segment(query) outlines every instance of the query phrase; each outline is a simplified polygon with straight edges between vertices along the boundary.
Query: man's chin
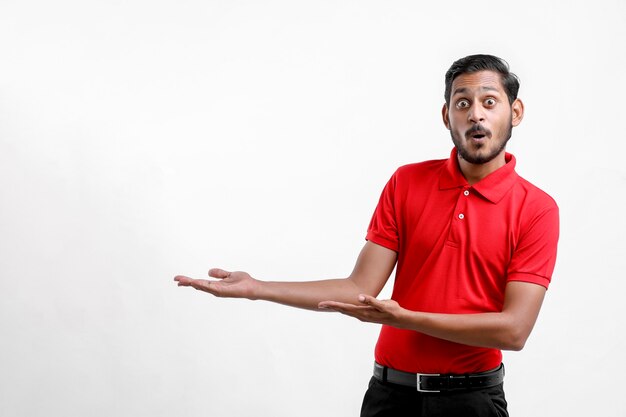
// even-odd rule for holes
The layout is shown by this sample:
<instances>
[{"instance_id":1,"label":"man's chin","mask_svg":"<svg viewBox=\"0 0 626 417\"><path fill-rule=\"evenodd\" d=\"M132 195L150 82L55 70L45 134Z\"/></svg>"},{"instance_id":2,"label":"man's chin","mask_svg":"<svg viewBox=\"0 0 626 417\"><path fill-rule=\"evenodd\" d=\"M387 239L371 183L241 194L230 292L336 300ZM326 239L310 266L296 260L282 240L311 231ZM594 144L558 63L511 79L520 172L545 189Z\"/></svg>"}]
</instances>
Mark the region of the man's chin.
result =
<instances>
[{"instance_id":1,"label":"man's chin","mask_svg":"<svg viewBox=\"0 0 626 417\"><path fill-rule=\"evenodd\" d=\"M475 151L469 151L466 149L457 147L457 152L460 158L461 158L469 163L477 165L481 165L489 162L496 158L500 153L501 151L489 153L486 149L479 149Z\"/></svg>"}]
</instances>

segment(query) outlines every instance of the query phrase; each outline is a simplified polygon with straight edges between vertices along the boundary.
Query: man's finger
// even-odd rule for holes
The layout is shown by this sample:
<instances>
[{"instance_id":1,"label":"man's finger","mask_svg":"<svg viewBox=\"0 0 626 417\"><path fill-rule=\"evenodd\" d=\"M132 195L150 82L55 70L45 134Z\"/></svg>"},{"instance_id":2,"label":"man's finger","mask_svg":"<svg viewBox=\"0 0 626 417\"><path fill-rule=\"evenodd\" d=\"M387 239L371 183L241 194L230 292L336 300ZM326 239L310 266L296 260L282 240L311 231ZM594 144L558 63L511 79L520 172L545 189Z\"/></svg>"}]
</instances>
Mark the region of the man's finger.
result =
<instances>
[{"instance_id":1,"label":"man's finger","mask_svg":"<svg viewBox=\"0 0 626 417\"><path fill-rule=\"evenodd\" d=\"M218 268L213 268L209 270L208 274L210 277L222 279L227 278L232 273Z\"/></svg>"},{"instance_id":2,"label":"man's finger","mask_svg":"<svg viewBox=\"0 0 626 417\"><path fill-rule=\"evenodd\" d=\"M343 308L350 306L354 307L354 305L333 301L323 301L318 304L319 309L320 308L331 309L335 310Z\"/></svg>"},{"instance_id":3,"label":"man's finger","mask_svg":"<svg viewBox=\"0 0 626 417\"><path fill-rule=\"evenodd\" d=\"M213 281L201 279L194 279L187 285L197 290L207 292L214 295L218 295L220 289L218 285L211 285L218 282L217 281Z\"/></svg>"},{"instance_id":4,"label":"man's finger","mask_svg":"<svg viewBox=\"0 0 626 417\"><path fill-rule=\"evenodd\" d=\"M210 291L211 281L200 279L196 279L198 280L194 280L191 286L198 290L211 292Z\"/></svg>"},{"instance_id":5,"label":"man's finger","mask_svg":"<svg viewBox=\"0 0 626 417\"><path fill-rule=\"evenodd\" d=\"M319 307L324 310L337 312L343 314L349 315L353 314L352 309L346 306L329 304L325 305Z\"/></svg>"},{"instance_id":6,"label":"man's finger","mask_svg":"<svg viewBox=\"0 0 626 417\"><path fill-rule=\"evenodd\" d=\"M363 294L362 294L358 296L359 301L365 305L369 305L377 309L383 305L381 301L376 298L369 295Z\"/></svg>"},{"instance_id":7,"label":"man's finger","mask_svg":"<svg viewBox=\"0 0 626 417\"><path fill-rule=\"evenodd\" d=\"M211 287L211 281L207 280L199 279L194 279L184 276L177 276L173 279L178 282L178 286L191 287L197 290L200 290L212 293L215 289Z\"/></svg>"},{"instance_id":8,"label":"man's finger","mask_svg":"<svg viewBox=\"0 0 626 417\"><path fill-rule=\"evenodd\" d=\"M174 281L176 281L178 282L178 286L189 286L193 279L185 276L179 275L174 277Z\"/></svg>"},{"instance_id":9,"label":"man's finger","mask_svg":"<svg viewBox=\"0 0 626 417\"><path fill-rule=\"evenodd\" d=\"M372 308L368 306L360 306L352 304L332 301L325 301L318 304L318 308L335 311L346 314L357 314L362 311L367 310Z\"/></svg>"}]
</instances>

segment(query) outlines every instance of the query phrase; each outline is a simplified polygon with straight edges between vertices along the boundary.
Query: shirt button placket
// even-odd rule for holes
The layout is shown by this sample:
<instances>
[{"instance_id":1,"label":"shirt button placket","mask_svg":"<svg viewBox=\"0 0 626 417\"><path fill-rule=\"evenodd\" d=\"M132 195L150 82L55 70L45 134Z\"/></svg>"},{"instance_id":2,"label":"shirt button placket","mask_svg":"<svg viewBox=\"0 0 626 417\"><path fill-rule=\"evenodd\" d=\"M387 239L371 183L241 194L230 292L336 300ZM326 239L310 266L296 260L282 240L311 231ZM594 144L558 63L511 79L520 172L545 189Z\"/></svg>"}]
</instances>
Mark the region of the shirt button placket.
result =
<instances>
[{"instance_id":1,"label":"shirt button placket","mask_svg":"<svg viewBox=\"0 0 626 417\"><path fill-rule=\"evenodd\" d=\"M456 205L452 214L450 227L447 242L451 242L453 247L458 247L464 242L466 235L465 230L467 226L465 219L468 202L467 198L470 192L466 189L458 190Z\"/></svg>"},{"instance_id":2,"label":"shirt button placket","mask_svg":"<svg viewBox=\"0 0 626 417\"><path fill-rule=\"evenodd\" d=\"M461 212L461 213L458 214L458 218L459 220L463 220L465 218L465 214ZM468 189L466 189L463 191L463 195L466 197L469 196L470 193ZM462 207L464 207L467 205L464 203L463 202Z\"/></svg>"}]
</instances>

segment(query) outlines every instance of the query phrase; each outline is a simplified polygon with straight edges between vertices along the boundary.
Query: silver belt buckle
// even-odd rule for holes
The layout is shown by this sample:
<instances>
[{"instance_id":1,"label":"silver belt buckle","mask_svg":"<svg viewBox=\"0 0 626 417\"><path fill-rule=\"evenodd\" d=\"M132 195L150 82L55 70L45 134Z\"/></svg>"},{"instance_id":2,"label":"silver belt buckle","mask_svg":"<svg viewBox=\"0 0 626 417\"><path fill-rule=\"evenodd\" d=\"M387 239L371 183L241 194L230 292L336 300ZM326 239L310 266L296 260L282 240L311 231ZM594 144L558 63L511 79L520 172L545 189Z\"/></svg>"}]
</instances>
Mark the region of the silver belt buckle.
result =
<instances>
[{"instance_id":1,"label":"silver belt buckle","mask_svg":"<svg viewBox=\"0 0 626 417\"><path fill-rule=\"evenodd\" d=\"M417 390L418 392L427 393L437 393L442 392L439 390L430 390L422 389L421 386L421 377L426 376L441 376L441 374L430 374L418 373L416 374L417 380Z\"/></svg>"}]
</instances>

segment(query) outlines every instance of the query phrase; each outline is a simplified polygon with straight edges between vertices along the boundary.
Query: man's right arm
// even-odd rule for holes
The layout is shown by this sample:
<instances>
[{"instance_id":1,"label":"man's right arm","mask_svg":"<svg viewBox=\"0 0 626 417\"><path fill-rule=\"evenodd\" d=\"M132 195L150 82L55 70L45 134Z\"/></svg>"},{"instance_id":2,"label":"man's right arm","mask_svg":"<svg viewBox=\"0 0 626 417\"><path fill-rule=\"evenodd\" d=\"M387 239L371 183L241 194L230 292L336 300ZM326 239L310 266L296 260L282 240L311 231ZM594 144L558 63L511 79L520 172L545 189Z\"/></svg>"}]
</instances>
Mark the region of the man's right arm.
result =
<instances>
[{"instance_id":1,"label":"man's right arm","mask_svg":"<svg viewBox=\"0 0 626 417\"><path fill-rule=\"evenodd\" d=\"M374 243L367 241L361 251L351 274L346 278L301 282L291 282L261 281L253 278L245 272L231 272L218 269L211 269L208 274L217 280L194 279L183 276L174 277L179 286L189 286L208 293L218 297L247 298L253 300L265 300L300 308L318 310L318 303L327 300L334 300L354 304L359 304L358 299L359 294L364 294L376 297L381 291L389 277L395 265L397 258L396 252Z\"/></svg>"}]
</instances>

